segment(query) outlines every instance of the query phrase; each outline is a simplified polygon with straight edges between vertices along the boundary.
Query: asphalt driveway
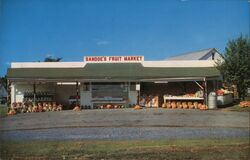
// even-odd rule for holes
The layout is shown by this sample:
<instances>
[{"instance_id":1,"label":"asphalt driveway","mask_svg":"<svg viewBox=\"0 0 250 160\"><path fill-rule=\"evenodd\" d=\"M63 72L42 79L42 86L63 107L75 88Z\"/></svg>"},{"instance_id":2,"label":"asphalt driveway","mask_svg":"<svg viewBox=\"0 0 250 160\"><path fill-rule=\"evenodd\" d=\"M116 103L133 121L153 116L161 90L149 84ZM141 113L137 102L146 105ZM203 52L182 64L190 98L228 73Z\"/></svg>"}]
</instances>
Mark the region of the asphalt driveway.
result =
<instances>
[{"instance_id":1,"label":"asphalt driveway","mask_svg":"<svg viewBox=\"0 0 250 160\"><path fill-rule=\"evenodd\" d=\"M173 110L159 108L157 109L151 108L149 109L136 110L130 109L90 110L83 110L80 112L69 111L53 112L35 113L17 114L19 115L5 117L0 119L0 130L1 132L0 139L81 139L148 139L171 138L208 138L243 137L249 137L249 121L250 116L248 112L236 112L217 110L204 111L196 110L185 110L171 109Z\"/></svg>"}]
</instances>

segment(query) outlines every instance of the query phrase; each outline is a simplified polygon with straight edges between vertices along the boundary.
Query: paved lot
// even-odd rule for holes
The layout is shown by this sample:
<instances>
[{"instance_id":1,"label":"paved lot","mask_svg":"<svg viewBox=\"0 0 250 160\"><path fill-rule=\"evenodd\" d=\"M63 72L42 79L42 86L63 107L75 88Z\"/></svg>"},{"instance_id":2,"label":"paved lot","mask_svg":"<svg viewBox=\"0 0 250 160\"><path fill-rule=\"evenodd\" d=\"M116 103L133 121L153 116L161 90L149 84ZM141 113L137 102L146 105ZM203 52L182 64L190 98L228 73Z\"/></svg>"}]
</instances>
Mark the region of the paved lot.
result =
<instances>
[{"instance_id":1,"label":"paved lot","mask_svg":"<svg viewBox=\"0 0 250 160\"><path fill-rule=\"evenodd\" d=\"M178 110L156 109L150 108L152 109L144 109L140 110L126 109L100 110L84 110L80 112L67 111L57 112L35 113L21 114L5 117L0 119L0 130L1 132L0 139L147 139L170 138L202 138L208 137L213 138L236 137L249 137L249 121L250 116L248 112L234 112L217 110L213 111L187 110Z\"/></svg>"}]
</instances>

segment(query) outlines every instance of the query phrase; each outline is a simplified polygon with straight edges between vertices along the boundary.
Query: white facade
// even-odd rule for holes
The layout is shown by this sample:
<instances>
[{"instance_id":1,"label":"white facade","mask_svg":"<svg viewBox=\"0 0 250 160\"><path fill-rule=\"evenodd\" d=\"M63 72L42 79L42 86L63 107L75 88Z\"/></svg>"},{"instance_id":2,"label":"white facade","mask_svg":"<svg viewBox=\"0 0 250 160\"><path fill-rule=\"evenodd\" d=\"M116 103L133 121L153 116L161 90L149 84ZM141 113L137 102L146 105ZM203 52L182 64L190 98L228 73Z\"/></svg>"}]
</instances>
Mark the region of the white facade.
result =
<instances>
[{"instance_id":1,"label":"white facade","mask_svg":"<svg viewBox=\"0 0 250 160\"><path fill-rule=\"evenodd\" d=\"M198 60L181 60L183 61L177 60L167 60L163 61L151 61L135 62L137 63L141 63L143 67L214 67L215 65L215 61L211 60L202 60L204 61ZM15 62L11 63L11 68L82 68L88 63L84 62ZM109 63L107 62L98 62L101 63Z\"/></svg>"},{"instance_id":2,"label":"white facade","mask_svg":"<svg viewBox=\"0 0 250 160\"><path fill-rule=\"evenodd\" d=\"M36 97L35 97L37 101L51 101L55 101L64 105L69 105L69 97L76 96L77 92L77 86L73 84L77 82L72 80L73 85L62 85L62 83L54 82L36 82L35 87ZM192 67L192 68L199 67L197 68L206 67L215 67L215 61L211 60L181 60L183 61L175 60L166 60L164 61L148 61L132 62L135 63L140 63L144 67L169 68L176 68L181 67L179 68ZM18 63L20 62L11 63L11 68L83 68L86 64L91 62L26 62ZM27 92L30 93L34 93L34 82L17 82L13 81L11 84L11 103L16 102L22 102L28 99L33 99L32 95L26 96ZM80 105L85 106L93 106L93 93L92 86L91 82L86 82L90 85L86 87L82 79L80 86L79 84L78 89L78 95L80 95L80 100L79 98ZM138 95L138 91L134 90L130 90L131 82L126 82L128 86L127 92L127 100L120 100L132 105L137 103ZM102 97L106 99L111 97ZM121 62L112 62L115 63L123 63ZM49 96L44 95L46 92ZM101 63L108 63L106 62L98 62ZM130 61L125 63L131 63ZM112 102L112 96L110 100ZM68 82L71 80L67 80Z\"/></svg>"}]
</instances>

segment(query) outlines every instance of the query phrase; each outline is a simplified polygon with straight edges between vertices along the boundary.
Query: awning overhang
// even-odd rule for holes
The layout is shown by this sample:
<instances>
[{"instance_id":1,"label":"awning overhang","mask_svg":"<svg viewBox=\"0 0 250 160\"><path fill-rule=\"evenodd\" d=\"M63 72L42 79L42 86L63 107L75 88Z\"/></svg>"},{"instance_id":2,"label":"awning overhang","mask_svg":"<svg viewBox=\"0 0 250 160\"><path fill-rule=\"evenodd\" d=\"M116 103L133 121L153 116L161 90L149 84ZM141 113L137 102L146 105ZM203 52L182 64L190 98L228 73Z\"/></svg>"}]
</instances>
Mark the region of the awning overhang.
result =
<instances>
[{"instance_id":1,"label":"awning overhang","mask_svg":"<svg viewBox=\"0 0 250 160\"><path fill-rule=\"evenodd\" d=\"M26 80L35 81L96 81L153 81L166 80L173 81L180 80L178 81L191 80L202 80L203 78L220 80L221 78L220 72L214 67L144 67L140 64L136 63L117 64L88 64L82 68L9 68L7 74L8 79L11 81L28 81Z\"/></svg>"}]
</instances>

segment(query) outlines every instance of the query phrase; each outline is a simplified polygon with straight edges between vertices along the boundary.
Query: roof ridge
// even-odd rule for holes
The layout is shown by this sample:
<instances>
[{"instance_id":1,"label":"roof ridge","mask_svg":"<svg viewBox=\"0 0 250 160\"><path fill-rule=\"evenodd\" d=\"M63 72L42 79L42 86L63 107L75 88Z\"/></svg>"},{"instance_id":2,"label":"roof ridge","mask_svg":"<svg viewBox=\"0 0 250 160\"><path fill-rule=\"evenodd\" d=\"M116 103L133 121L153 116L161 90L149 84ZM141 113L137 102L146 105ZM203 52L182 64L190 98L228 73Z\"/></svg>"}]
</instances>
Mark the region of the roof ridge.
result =
<instances>
[{"instance_id":1,"label":"roof ridge","mask_svg":"<svg viewBox=\"0 0 250 160\"><path fill-rule=\"evenodd\" d=\"M179 54L169 57L169 58L176 57L184 55L186 55L194 53L208 50L212 50L216 48L208 48L206 49L202 49L194 51L186 52Z\"/></svg>"}]
</instances>

